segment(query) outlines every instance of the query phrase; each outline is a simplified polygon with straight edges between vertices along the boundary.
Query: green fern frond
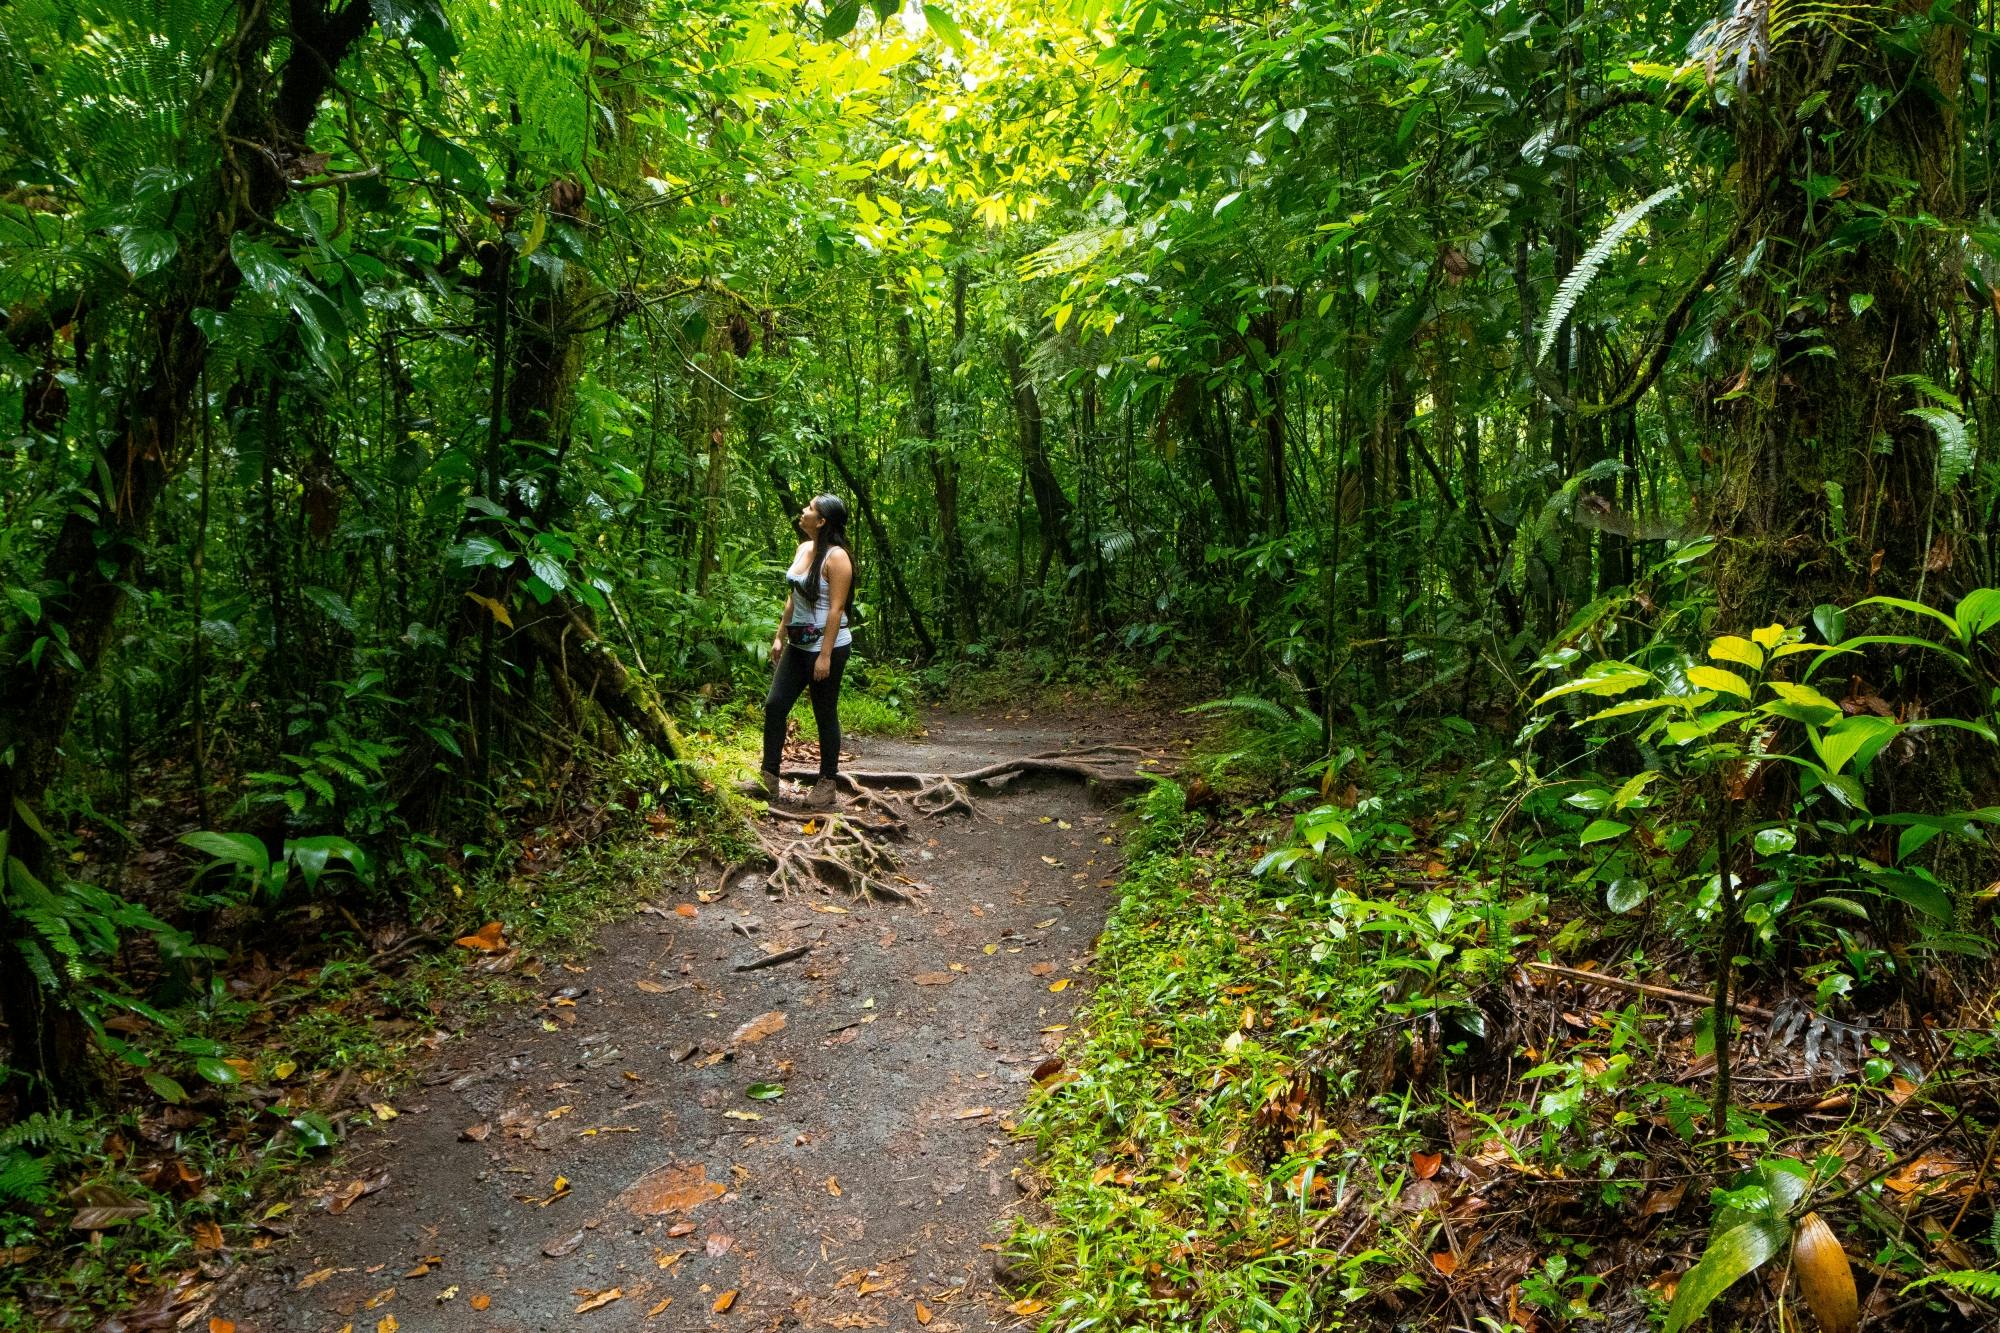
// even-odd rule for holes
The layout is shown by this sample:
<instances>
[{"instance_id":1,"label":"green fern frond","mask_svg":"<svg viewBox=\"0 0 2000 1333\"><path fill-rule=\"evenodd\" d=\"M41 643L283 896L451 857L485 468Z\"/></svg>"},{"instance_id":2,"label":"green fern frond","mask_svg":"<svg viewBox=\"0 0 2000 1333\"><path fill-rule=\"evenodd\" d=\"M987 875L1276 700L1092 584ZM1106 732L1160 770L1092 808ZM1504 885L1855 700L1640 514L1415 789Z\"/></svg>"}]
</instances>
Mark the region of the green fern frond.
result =
<instances>
[{"instance_id":1,"label":"green fern frond","mask_svg":"<svg viewBox=\"0 0 2000 1333\"><path fill-rule=\"evenodd\" d=\"M0 1153L0 1204L11 1202L34 1203L41 1202L45 1193L43 1188L53 1174L46 1159L23 1152Z\"/></svg>"},{"instance_id":2,"label":"green fern frond","mask_svg":"<svg viewBox=\"0 0 2000 1333\"><path fill-rule=\"evenodd\" d=\"M1244 695L1205 702L1195 706L1192 711L1229 711L1258 715L1279 726L1291 725L1292 718L1281 705L1257 696Z\"/></svg>"},{"instance_id":3,"label":"green fern frond","mask_svg":"<svg viewBox=\"0 0 2000 1333\"><path fill-rule=\"evenodd\" d=\"M1619 243L1657 206L1678 194L1682 187L1674 184L1660 190L1616 216L1558 287L1546 316L1536 357L1537 361L1546 358L1562 328L1568 321L1583 293Z\"/></svg>"},{"instance_id":4,"label":"green fern frond","mask_svg":"<svg viewBox=\"0 0 2000 1333\"><path fill-rule=\"evenodd\" d=\"M1931 1284L1942 1284L1987 1299L2000 1299L2000 1272L1977 1270L1958 1270L1930 1275L1907 1285L1900 1294L1906 1294Z\"/></svg>"},{"instance_id":5,"label":"green fern frond","mask_svg":"<svg viewBox=\"0 0 2000 1333\"><path fill-rule=\"evenodd\" d=\"M68 1152L81 1152L89 1145L88 1128L77 1121L72 1112L64 1111L55 1113L37 1112L9 1126L0 1127L0 1153L29 1148L44 1148Z\"/></svg>"}]
</instances>

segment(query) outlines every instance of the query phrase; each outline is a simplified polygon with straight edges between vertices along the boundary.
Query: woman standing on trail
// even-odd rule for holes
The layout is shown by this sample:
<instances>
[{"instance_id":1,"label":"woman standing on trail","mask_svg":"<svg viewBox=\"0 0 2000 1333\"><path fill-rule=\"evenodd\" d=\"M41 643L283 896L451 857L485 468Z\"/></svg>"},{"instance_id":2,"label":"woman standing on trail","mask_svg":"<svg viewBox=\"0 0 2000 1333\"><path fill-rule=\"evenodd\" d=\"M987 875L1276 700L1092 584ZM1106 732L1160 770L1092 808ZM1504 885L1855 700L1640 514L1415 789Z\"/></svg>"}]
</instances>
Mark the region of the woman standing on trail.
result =
<instances>
[{"instance_id":1,"label":"woman standing on trail","mask_svg":"<svg viewBox=\"0 0 2000 1333\"><path fill-rule=\"evenodd\" d=\"M770 649L775 668L764 711L763 750L759 778L740 787L745 794L768 800L779 800L782 754L787 718L800 693L808 689L819 738L819 777L805 800L811 808L829 808L837 802L836 780L841 740L838 712L839 688L851 641L847 612L852 600L854 568L846 537L848 514L845 504L836 496L822 493L804 506L797 523L807 539L798 546L787 574L788 593L780 625Z\"/></svg>"}]
</instances>

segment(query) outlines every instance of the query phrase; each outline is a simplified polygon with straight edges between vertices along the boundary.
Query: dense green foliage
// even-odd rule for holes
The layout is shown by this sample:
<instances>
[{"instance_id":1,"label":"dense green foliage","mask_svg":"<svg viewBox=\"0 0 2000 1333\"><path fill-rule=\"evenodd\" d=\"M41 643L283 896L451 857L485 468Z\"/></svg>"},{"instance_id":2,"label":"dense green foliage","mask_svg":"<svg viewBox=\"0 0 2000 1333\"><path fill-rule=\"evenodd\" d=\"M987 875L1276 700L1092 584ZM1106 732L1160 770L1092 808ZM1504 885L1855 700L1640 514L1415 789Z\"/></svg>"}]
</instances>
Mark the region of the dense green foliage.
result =
<instances>
[{"instance_id":1,"label":"dense green foliage","mask_svg":"<svg viewBox=\"0 0 2000 1333\"><path fill-rule=\"evenodd\" d=\"M444 932L509 880L507 848L601 800L586 841L639 818L709 830L712 784L694 766L759 685L793 513L822 488L850 498L860 568L861 694L891 728L920 680L1012 655L1101 682L1168 665L1223 677L1245 743L1217 781L1335 794L1389 749L1410 773L1447 750L1477 751L1486 818L1458 847L1523 862L1594 914L1664 909L1680 960L1803 986L1818 1005L1946 1003L1929 959L1987 955L1972 893L1989 876L1999 513L2000 279L1993 13L1974 4L1270 2L1220 9L1169 0L911 3L372 0L19 0L0 9L0 989L10 1095L26 1110L185 1101L243 1078L212 1026L223 962L309 923L401 921ZM1326 858L1372 846L1339 806L1300 800L1264 812L1301 821L1264 869L1323 894ZM37 1147L88 1134L45 1118L0 1143L0 1202L48 1203ZM1657 713L1586 727L1575 696L1640 691ZM1411 925L1513 920L1517 900L1477 893ZM1295 1308L1268 1295L1215 1297L1235 1326L1283 1326ZM1136 1032L1108 1031L1106 1060L1134 1060Z\"/></svg>"}]
</instances>

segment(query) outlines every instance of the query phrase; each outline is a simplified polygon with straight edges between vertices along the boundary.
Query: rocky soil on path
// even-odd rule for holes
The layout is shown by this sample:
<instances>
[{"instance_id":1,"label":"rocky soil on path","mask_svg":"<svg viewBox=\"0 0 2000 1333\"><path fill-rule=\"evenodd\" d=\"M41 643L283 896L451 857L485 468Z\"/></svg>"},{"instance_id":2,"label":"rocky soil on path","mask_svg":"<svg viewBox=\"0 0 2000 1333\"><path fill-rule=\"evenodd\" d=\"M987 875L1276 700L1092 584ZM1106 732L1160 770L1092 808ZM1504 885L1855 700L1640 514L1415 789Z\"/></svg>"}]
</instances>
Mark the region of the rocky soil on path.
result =
<instances>
[{"instance_id":1,"label":"rocky soil on path","mask_svg":"<svg viewBox=\"0 0 2000 1333\"><path fill-rule=\"evenodd\" d=\"M713 903L696 900L713 882L675 886L603 932L594 955L543 972L540 1003L514 1007L447 1043L374 1131L352 1142L316 1202L353 1198L339 1213L301 1201L299 1232L213 1311L245 1333L526 1333L530 1330L979 1329L1017 1324L995 1272L1025 1150L1009 1126L1090 990L1089 963L1116 877L1120 814L1074 784L1045 783L984 795L979 814L918 822L904 869L929 887L907 906L826 894L774 899L738 888ZM858 741L853 767L951 772L1022 754L1111 740L1144 745L1168 769L1184 752L1186 726L1171 718L1021 715L937 719L922 741ZM795 960L745 972L741 965L802 948Z\"/></svg>"}]
</instances>

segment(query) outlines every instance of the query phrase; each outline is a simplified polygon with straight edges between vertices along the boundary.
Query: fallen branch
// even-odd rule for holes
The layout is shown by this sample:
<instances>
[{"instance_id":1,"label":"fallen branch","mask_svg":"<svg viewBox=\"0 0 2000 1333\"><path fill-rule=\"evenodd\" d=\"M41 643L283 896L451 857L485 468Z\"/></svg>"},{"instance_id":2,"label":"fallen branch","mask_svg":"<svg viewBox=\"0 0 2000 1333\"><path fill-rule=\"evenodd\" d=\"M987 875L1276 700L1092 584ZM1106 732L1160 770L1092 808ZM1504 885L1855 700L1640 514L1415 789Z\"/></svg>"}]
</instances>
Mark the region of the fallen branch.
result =
<instances>
[{"instance_id":1,"label":"fallen branch","mask_svg":"<svg viewBox=\"0 0 2000 1333\"><path fill-rule=\"evenodd\" d=\"M1702 1007L1712 1007L1712 996L1630 980L1586 970L1539 962L1525 962L1525 968L1568 978L1644 994L1665 1000ZM1739 1002L1731 1005L1733 1012L1767 1021L1774 1020L1775 1014L1769 1010Z\"/></svg>"}]
</instances>

